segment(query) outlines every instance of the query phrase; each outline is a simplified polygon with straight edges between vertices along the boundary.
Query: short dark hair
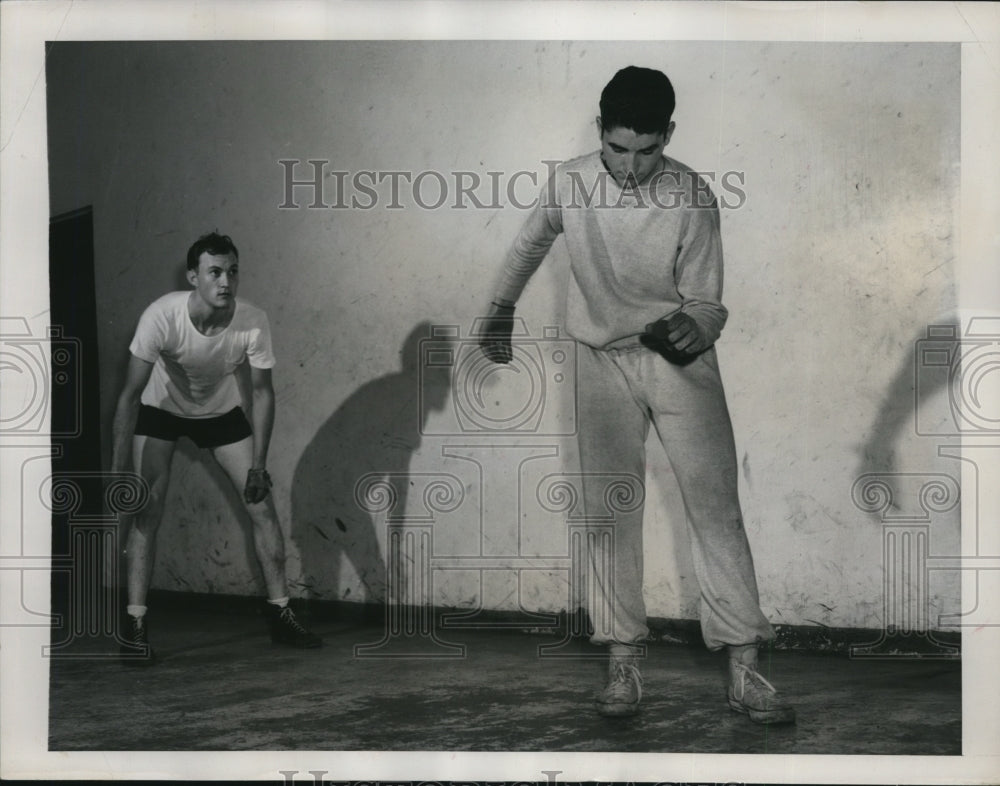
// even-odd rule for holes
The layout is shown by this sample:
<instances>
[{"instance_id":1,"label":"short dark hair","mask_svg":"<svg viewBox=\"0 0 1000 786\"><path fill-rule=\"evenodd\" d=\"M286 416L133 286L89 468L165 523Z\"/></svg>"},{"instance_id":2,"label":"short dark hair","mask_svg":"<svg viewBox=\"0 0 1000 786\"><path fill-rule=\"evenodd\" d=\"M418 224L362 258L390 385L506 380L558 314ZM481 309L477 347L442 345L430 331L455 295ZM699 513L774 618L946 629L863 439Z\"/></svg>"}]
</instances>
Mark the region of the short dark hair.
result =
<instances>
[{"instance_id":1,"label":"short dark hair","mask_svg":"<svg viewBox=\"0 0 1000 786\"><path fill-rule=\"evenodd\" d=\"M224 255L231 254L238 259L239 253L230 237L226 235L222 235L217 232L213 232L200 236L187 252L187 270L198 270L201 255L206 252L212 255Z\"/></svg>"},{"instance_id":2,"label":"short dark hair","mask_svg":"<svg viewBox=\"0 0 1000 786\"><path fill-rule=\"evenodd\" d=\"M618 71L603 89L600 100L601 126L608 131L618 127L630 129L638 134L665 133L676 105L673 87L665 74L658 70L633 66L629 66Z\"/></svg>"}]
</instances>

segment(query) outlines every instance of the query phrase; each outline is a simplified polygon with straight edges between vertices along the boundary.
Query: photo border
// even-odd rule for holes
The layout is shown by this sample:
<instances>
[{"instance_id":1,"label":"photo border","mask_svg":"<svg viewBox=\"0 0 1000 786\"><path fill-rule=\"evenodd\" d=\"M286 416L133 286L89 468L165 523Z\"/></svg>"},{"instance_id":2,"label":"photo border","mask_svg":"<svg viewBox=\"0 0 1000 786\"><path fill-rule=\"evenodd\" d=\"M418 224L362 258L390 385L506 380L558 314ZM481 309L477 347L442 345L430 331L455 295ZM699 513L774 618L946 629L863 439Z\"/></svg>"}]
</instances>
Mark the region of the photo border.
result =
<instances>
[{"instance_id":1,"label":"photo border","mask_svg":"<svg viewBox=\"0 0 1000 786\"><path fill-rule=\"evenodd\" d=\"M998 313L997 230L1000 208L998 141L994 132L1000 125L1000 18L994 3L604 3L545 2L394 3L147 0L142 3L90 0L86 2L3 2L0 12L0 315L36 317L48 312L47 247L49 217L45 90L45 42L56 40L295 40L422 39L649 40L649 31L669 31L670 40L743 41L962 42L961 251L956 267L961 315ZM48 663L40 655L48 641L49 629L0 627L0 726L3 778L281 779L281 771L297 771L311 782L310 770L325 770L330 780L547 780L593 780L669 781L873 783L873 778L896 783L986 783L1000 778L1000 707L986 700L996 695L996 653L1000 651L1000 627L964 629L962 650L963 752L962 757L654 754L605 753L327 752L48 752ZM10 523L20 519L22 500L16 499L21 445L4 443L0 452L0 554L14 553ZM40 569L24 580L20 571L0 570L0 620L24 588L34 601L48 602L48 572ZM977 505L962 505L963 547L976 522ZM963 460L962 487L975 487L975 468ZM0 406L10 402L11 391L0 391ZM963 595L974 588L964 576Z\"/></svg>"}]
</instances>

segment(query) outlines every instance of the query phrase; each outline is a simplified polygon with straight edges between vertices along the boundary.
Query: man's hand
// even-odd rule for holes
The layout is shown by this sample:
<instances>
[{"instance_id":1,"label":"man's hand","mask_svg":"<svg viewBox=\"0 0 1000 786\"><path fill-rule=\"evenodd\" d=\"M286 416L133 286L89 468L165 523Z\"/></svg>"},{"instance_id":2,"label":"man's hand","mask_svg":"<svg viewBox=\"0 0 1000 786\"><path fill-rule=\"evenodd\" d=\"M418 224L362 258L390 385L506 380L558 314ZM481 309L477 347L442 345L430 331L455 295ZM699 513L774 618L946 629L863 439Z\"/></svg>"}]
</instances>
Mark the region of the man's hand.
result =
<instances>
[{"instance_id":1,"label":"man's hand","mask_svg":"<svg viewBox=\"0 0 1000 786\"><path fill-rule=\"evenodd\" d=\"M653 341L662 345L669 350L691 356L703 351L709 346L696 321L688 314L681 312L677 312L667 318L659 320L646 326L646 333Z\"/></svg>"},{"instance_id":2,"label":"man's hand","mask_svg":"<svg viewBox=\"0 0 1000 786\"><path fill-rule=\"evenodd\" d=\"M513 305L508 306L492 303L490 312L485 321L484 329L479 341L480 347L486 357L494 363L508 364L512 359L512 352L511 339L515 309Z\"/></svg>"},{"instance_id":3,"label":"man's hand","mask_svg":"<svg viewBox=\"0 0 1000 786\"><path fill-rule=\"evenodd\" d=\"M247 478L243 494L246 504L257 504L264 501L267 497L272 484L269 474L265 469L261 468L257 469L251 468L248 472Z\"/></svg>"}]
</instances>

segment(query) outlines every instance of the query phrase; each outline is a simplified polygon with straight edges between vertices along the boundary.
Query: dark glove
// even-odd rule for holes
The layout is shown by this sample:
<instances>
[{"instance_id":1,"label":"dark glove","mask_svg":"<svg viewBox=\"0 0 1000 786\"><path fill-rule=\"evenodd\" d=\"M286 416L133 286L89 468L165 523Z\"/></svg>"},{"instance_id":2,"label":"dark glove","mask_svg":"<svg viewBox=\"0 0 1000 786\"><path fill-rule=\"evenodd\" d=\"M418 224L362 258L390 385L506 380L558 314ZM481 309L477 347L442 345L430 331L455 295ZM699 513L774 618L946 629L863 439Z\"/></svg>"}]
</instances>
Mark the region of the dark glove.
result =
<instances>
[{"instance_id":1,"label":"dark glove","mask_svg":"<svg viewBox=\"0 0 1000 786\"><path fill-rule=\"evenodd\" d=\"M243 494L246 504L256 504L265 500L269 494L269 490L272 484L269 474L265 469L249 469Z\"/></svg>"},{"instance_id":2,"label":"dark glove","mask_svg":"<svg viewBox=\"0 0 1000 786\"><path fill-rule=\"evenodd\" d=\"M706 341L698 324L690 315L682 312L676 312L671 316L652 323L646 326L646 335L651 338L653 342L661 344L666 350L685 355L694 355L707 349L709 345Z\"/></svg>"},{"instance_id":3,"label":"dark glove","mask_svg":"<svg viewBox=\"0 0 1000 786\"><path fill-rule=\"evenodd\" d=\"M490 313L484 320L483 331L479 340L480 348L488 359L496 363L506 364L510 362L513 356L511 342L514 320L514 306L506 306L492 303Z\"/></svg>"}]
</instances>

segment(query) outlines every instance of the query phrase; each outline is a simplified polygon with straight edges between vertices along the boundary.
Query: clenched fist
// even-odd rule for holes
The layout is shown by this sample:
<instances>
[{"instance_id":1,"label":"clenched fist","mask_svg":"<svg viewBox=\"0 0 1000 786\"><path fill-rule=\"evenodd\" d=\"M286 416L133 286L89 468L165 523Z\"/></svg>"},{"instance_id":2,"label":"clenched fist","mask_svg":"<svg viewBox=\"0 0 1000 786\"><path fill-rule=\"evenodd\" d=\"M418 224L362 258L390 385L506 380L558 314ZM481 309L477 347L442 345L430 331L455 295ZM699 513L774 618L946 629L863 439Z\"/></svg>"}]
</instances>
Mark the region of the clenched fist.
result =
<instances>
[{"instance_id":1,"label":"clenched fist","mask_svg":"<svg viewBox=\"0 0 1000 786\"><path fill-rule=\"evenodd\" d=\"M481 349L486 357L495 363L506 364L510 362L513 356L511 343L515 307L492 303L490 312L486 318L479 344Z\"/></svg>"},{"instance_id":2,"label":"clenched fist","mask_svg":"<svg viewBox=\"0 0 1000 786\"><path fill-rule=\"evenodd\" d=\"M677 312L667 318L661 319L646 326L646 332L653 340L663 345L668 349L686 355L694 355L705 350L710 346L696 321L688 314L681 312Z\"/></svg>"},{"instance_id":3,"label":"clenched fist","mask_svg":"<svg viewBox=\"0 0 1000 786\"><path fill-rule=\"evenodd\" d=\"M269 474L265 469L249 469L243 494L245 502L249 504L257 504L264 501L267 497L272 484Z\"/></svg>"}]
</instances>

